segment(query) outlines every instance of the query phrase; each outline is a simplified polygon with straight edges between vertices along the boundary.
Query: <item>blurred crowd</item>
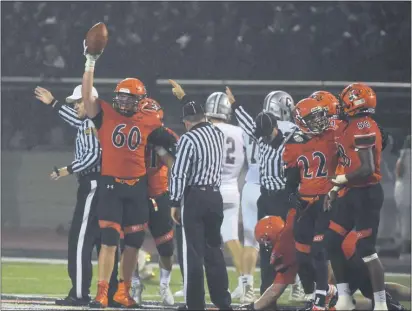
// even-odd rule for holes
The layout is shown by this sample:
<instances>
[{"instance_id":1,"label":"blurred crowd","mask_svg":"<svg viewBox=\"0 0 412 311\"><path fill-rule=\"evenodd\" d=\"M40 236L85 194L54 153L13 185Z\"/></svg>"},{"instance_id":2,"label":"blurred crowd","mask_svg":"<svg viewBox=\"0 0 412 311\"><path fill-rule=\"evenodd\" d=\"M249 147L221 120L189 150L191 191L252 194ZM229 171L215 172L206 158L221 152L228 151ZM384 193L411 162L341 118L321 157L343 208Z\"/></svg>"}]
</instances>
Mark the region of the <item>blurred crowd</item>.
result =
<instances>
[{"instance_id":1,"label":"blurred crowd","mask_svg":"<svg viewBox=\"0 0 412 311\"><path fill-rule=\"evenodd\" d=\"M101 77L118 77L133 75L150 79L158 77L196 78L300 80L343 80L410 81L411 2L225 2L135 2L2 2L2 74L22 76L81 76L84 64L82 42L88 29L95 23L101 21L109 26L109 42L95 74Z\"/></svg>"}]
</instances>

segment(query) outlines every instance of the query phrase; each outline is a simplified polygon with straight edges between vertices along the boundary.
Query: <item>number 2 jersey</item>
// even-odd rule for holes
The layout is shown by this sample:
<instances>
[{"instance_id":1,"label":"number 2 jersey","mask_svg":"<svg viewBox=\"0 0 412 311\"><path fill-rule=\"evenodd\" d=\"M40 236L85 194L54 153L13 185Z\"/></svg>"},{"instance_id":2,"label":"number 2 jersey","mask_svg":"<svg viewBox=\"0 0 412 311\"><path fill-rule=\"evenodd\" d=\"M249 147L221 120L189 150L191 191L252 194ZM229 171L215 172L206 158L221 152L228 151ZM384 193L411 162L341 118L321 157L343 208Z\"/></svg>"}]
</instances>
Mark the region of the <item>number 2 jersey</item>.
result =
<instances>
[{"instance_id":1,"label":"number 2 jersey","mask_svg":"<svg viewBox=\"0 0 412 311\"><path fill-rule=\"evenodd\" d=\"M214 125L220 129L224 135L224 155L222 169L222 181L220 189L224 203L240 203L240 196L238 186L238 178L239 176L245 161L244 148L244 143L242 135L243 131L240 127L225 123L215 123Z\"/></svg>"},{"instance_id":2,"label":"number 2 jersey","mask_svg":"<svg viewBox=\"0 0 412 311\"><path fill-rule=\"evenodd\" d=\"M167 165L162 162L155 149L155 145L148 143L146 150L146 165L148 181L148 193L149 197L153 198L162 194L168 191L168 175L169 171ZM178 135L169 128L165 128L169 133L175 137L176 141L179 139Z\"/></svg>"},{"instance_id":3,"label":"number 2 jersey","mask_svg":"<svg viewBox=\"0 0 412 311\"><path fill-rule=\"evenodd\" d=\"M353 181L345 185L347 187L363 187L365 186L379 183L381 179L380 165L382 148L382 138L381 131L375 121L370 116L364 116L356 118L352 118L347 121L340 122L335 132L335 138L337 145L339 157L338 171L342 174L352 173L360 167L361 163L359 158L358 151L362 149L371 149L373 154L375 170L373 174L364 179Z\"/></svg>"},{"instance_id":4,"label":"number 2 jersey","mask_svg":"<svg viewBox=\"0 0 412 311\"><path fill-rule=\"evenodd\" d=\"M104 101L99 100L101 111L93 120L98 130L98 136L102 149L102 165L101 174L121 178L137 178L146 175L145 151L148 142L164 147L168 152L173 153L176 141L175 137L164 128L157 111L152 109L138 109L137 113L130 117L123 116L115 110L111 105Z\"/></svg>"},{"instance_id":5,"label":"number 2 jersey","mask_svg":"<svg viewBox=\"0 0 412 311\"><path fill-rule=\"evenodd\" d=\"M312 196L317 195L327 194L329 190L333 187L328 177L334 175L337 164L337 147L335 141L335 131L330 128L320 135L310 137L301 132L297 132L286 142L283 156L284 166L284 170L296 168L299 169L300 176L300 180L298 188L298 192L302 195Z\"/></svg>"}]
</instances>

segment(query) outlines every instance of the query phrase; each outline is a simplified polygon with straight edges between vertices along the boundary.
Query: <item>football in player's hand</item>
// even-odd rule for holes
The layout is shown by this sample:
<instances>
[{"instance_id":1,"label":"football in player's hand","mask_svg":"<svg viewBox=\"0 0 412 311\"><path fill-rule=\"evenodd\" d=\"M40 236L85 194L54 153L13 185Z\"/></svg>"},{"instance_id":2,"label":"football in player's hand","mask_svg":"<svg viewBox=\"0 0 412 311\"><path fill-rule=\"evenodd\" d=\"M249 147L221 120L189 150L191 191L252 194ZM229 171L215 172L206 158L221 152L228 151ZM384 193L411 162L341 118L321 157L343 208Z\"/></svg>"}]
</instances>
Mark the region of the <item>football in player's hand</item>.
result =
<instances>
[{"instance_id":1,"label":"football in player's hand","mask_svg":"<svg viewBox=\"0 0 412 311\"><path fill-rule=\"evenodd\" d=\"M106 25L100 22L96 24L87 32L86 37L87 54L88 53L94 55L100 54L106 46L106 45L108 41L108 31Z\"/></svg>"}]
</instances>

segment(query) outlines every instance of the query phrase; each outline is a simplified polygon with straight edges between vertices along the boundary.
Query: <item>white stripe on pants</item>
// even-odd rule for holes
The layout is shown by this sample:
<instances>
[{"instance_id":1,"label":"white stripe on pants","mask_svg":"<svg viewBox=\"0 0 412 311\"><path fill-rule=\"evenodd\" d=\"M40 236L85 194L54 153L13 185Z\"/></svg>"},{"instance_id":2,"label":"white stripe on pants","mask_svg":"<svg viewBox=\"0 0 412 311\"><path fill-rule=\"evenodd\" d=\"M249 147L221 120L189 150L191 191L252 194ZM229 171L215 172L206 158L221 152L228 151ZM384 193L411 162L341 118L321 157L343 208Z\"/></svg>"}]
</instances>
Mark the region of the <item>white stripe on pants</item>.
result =
<instances>
[{"instance_id":1,"label":"white stripe on pants","mask_svg":"<svg viewBox=\"0 0 412 311\"><path fill-rule=\"evenodd\" d=\"M83 274L82 260L84 240L89 218L90 210L93 199L96 191L97 185L96 180L90 180L91 187L90 191L85 202L83 217L82 224L80 230L77 244L76 255L76 294L78 299L83 298L82 293L82 282L83 282L82 278Z\"/></svg>"}]
</instances>

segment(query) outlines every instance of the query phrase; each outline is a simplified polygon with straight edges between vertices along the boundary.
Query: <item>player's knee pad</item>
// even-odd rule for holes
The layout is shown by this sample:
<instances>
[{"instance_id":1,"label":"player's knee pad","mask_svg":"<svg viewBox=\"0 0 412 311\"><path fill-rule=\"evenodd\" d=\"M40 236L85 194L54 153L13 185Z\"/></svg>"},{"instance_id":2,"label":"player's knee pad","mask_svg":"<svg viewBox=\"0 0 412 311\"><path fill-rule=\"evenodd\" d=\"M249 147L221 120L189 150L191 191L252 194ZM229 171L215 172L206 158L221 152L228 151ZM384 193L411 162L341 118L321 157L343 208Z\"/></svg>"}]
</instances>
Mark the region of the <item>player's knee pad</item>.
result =
<instances>
[{"instance_id":1,"label":"player's knee pad","mask_svg":"<svg viewBox=\"0 0 412 311\"><path fill-rule=\"evenodd\" d=\"M144 240L145 232L143 231L136 231L138 232L126 233L125 235L124 242L125 246L127 246L135 248L140 249L142 245Z\"/></svg>"},{"instance_id":2,"label":"player's knee pad","mask_svg":"<svg viewBox=\"0 0 412 311\"><path fill-rule=\"evenodd\" d=\"M119 242L120 234L115 228L109 227L105 227L107 228L101 228L101 242L103 245L112 246L117 246Z\"/></svg>"},{"instance_id":3,"label":"player's knee pad","mask_svg":"<svg viewBox=\"0 0 412 311\"><path fill-rule=\"evenodd\" d=\"M173 241L174 233L173 229L168 232L160 236L155 238L155 242L159 255L163 257L169 257L173 256L174 246Z\"/></svg>"}]
</instances>

